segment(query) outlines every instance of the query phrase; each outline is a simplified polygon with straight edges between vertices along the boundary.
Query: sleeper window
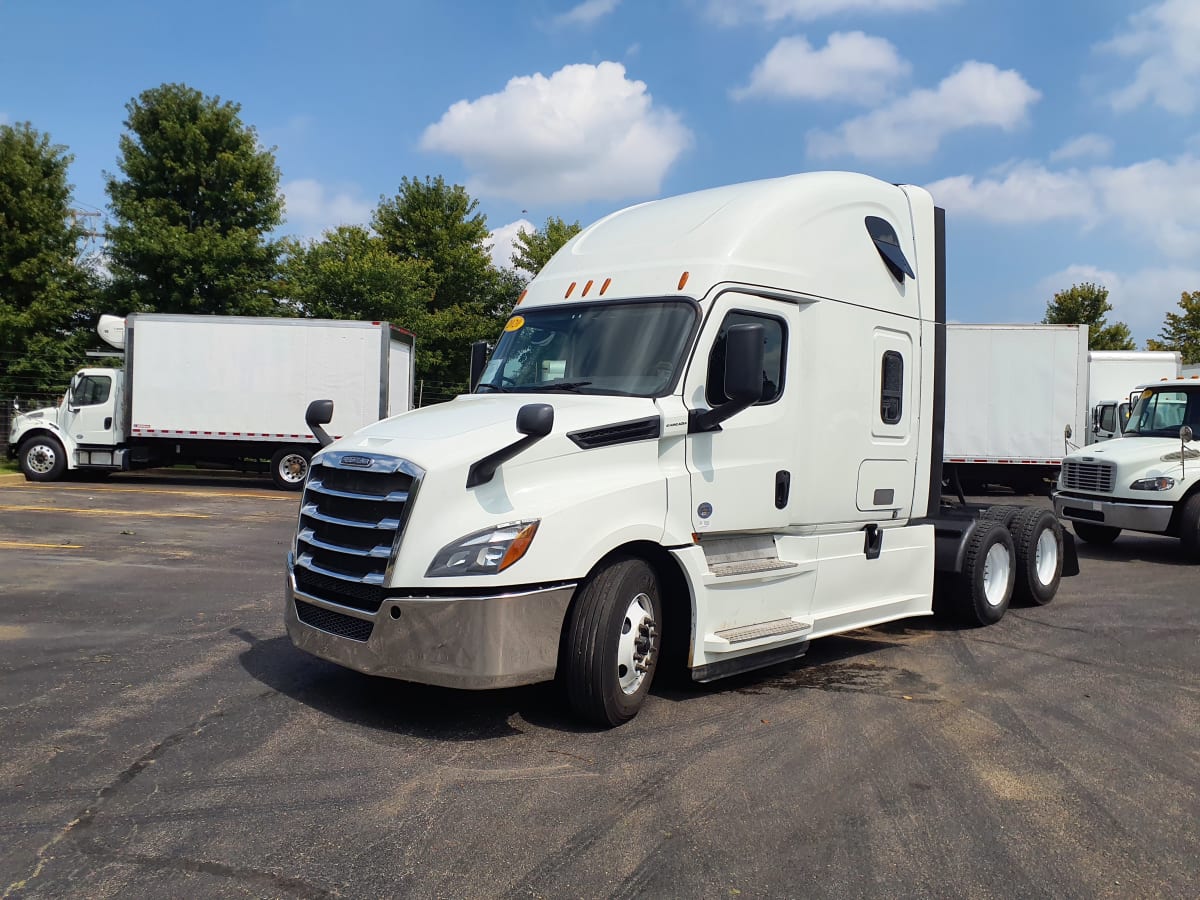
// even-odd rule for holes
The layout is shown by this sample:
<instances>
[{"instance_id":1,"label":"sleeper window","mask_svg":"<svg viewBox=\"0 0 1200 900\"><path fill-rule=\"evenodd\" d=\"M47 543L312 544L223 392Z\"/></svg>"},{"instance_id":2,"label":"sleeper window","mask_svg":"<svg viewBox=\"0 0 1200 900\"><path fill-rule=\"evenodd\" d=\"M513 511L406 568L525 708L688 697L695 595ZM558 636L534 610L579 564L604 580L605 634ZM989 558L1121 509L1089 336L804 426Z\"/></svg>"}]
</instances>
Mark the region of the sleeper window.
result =
<instances>
[{"instance_id":1,"label":"sleeper window","mask_svg":"<svg viewBox=\"0 0 1200 900\"><path fill-rule=\"evenodd\" d=\"M898 351L884 351L881 367L881 405L880 412L881 420L886 424L893 425L900 422L903 414L903 358Z\"/></svg>"}]
</instances>

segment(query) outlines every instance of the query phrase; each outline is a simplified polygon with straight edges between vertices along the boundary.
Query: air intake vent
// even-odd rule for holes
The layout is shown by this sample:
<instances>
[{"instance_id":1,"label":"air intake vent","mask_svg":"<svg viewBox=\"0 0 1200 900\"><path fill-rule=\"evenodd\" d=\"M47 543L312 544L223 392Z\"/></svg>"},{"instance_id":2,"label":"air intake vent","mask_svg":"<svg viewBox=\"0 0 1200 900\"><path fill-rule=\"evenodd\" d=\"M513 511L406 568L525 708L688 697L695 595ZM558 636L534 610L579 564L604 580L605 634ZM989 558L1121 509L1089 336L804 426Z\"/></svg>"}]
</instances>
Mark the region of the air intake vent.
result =
<instances>
[{"instance_id":1,"label":"air intake vent","mask_svg":"<svg viewBox=\"0 0 1200 900\"><path fill-rule=\"evenodd\" d=\"M567 436L578 446L583 449L591 449L658 438L661 433L661 420L659 415L570 433Z\"/></svg>"},{"instance_id":2,"label":"air intake vent","mask_svg":"<svg viewBox=\"0 0 1200 900\"><path fill-rule=\"evenodd\" d=\"M1064 487L1069 490L1078 490L1110 493L1113 488L1115 466L1111 463L1064 461L1062 467Z\"/></svg>"},{"instance_id":3,"label":"air intake vent","mask_svg":"<svg viewBox=\"0 0 1200 900\"><path fill-rule=\"evenodd\" d=\"M368 641L373 630L373 623L307 603L296 598L295 603L298 619L310 626L335 635L357 641L363 642Z\"/></svg>"}]
</instances>

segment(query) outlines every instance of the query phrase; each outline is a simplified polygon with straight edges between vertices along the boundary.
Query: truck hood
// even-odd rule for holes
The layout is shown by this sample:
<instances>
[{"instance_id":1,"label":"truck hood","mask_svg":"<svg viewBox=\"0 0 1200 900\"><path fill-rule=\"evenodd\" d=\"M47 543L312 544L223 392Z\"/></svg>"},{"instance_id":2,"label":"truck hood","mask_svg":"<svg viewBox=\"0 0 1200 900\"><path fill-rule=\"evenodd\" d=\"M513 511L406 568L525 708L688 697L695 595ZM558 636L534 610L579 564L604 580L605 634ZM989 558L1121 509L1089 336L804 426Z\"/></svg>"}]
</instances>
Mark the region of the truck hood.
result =
<instances>
[{"instance_id":1,"label":"truck hood","mask_svg":"<svg viewBox=\"0 0 1200 900\"><path fill-rule=\"evenodd\" d=\"M567 433L660 415L653 399L644 398L538 393L463 395L448 402L420 408L370 425L333 443L330 449L367 451L401 457L427 470L467 465L522 437L515 425L518 410L527 403L546 403L554 407L555 417L552 433L528 449L522 456L522 462L555 457L579 449L567 438Z\"/></svg>"},{"instance_id":2,"label":"truck hood","mask_svg":"<svg viewBox=\"0 0 1200 900\"><path fill-rule=\"evenodd\" d=\"M1178 465L1181 443L1178 438L1153 437L1129 437L1116 439L1087 446L1068 455L1065 459L1074 462L1111 462L1120 469L1164 463ZM1200 442L1194 441L1188 445L1188 463L1195 457L1200 468Z\"/></svg>"}]
</instances>

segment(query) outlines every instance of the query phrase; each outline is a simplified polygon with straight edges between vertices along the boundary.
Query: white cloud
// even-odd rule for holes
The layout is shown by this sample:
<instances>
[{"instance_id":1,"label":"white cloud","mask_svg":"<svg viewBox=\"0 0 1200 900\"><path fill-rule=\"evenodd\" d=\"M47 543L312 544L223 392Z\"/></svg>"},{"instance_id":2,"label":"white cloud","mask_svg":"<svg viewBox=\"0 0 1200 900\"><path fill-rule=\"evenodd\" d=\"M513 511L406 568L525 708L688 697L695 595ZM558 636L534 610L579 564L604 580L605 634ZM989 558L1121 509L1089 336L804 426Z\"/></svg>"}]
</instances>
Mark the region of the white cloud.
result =
<instances>
[{"instance_id":1,"label":"white cloud","mask_svg":"<svg viewBox=\"0 0 1200 900\"><path fill-rule=\"evenodd\" d=\"M297 179L282 185L286 206L286 215L289 232L307 237L317 237L326 230L340 225L353 224L367 224L374 206L359 197L357 189L353 188L330 189L315 179Z\"/></svg>"},{"instance_id":2,"label":"white cloud","mask_svg":"<svg viewBox=\"0 0 1200 900\"><path fill-rule=\"evenodd\" d=\"M580 25L585 26L590 25L614 11L619 4L621 0L585 0L568 11L555 17L553 22L557 25L564 26Z\"/></svg>"},{"instance_id":3,"label":"white cloud","mask_svg":"<svg viewBox=\"0 0 1200 900\"><path fill-rule=\"evenodd\" d=\"M709 17L722 24L730 25L750 21L772 24L784 21L806 22L846 13L895 13L928 11L951 4L958 0L709 0L707 7Z\"/></svg>"},{"instance_id":4,"label":"white cloud","mask_svg":"<svg viewBox=\"0 0 1200 900\"><path fill-rule=\"evenodd\" d=\"M531 222L525 219L520 219L514 222L498 227L490 233L489 238L492 243L490 254L493 264L498 268L513 269L512 257L517 236L520 232L532 233L536 231L536 226Z\"/></svg>"},{"instance_id":5,"label":"white cloud","mask_svg":"<svg viewBox=\"0 0 1200 900\"><path fill-rule=\"evenodd\" d=\"M810 155L821 157L848 155L863 159L921 160L933 156L945 135L972 127L988 127L1011 131L1025 121L1028 108L1042 96L1014 70L1001 70L989 63L968 61L940 82L936 88L916 90L890 104L845 122L835 132L815 131L809 133L808 148Z\"/></svg>"},{"instance_id":6,"label":"white cloud","mask_svg":"<svg viewBox=\"0 0 1200 900\"><path fill-rule=\"evenodd\" d=\"M781 38L755 68L748 86L732 92L736 100L751 96L772 96L813 100L837 99L866 104L876 103L892 93L895 80L907 77L912 67L888 40L856 31L830 34L826 46L816 51L803 35Z\"/></svg>"},{"instance_id":7,"label":"white cloud","mask_svg":"<svg viewBox=\"0 0 1200 900\"><path fill-rule=\"evenodd\" d=\"M1123 167L1099 166L1084 170L1051 171L1036 163L1021 164L1002 176L977 179L971 176L948 177L928 186L938 204L955 214L1009 224L1073 219L1088 227L1104 224L1123 229L1138 240L1149 244L1166 258L1200 259L1200 157L1186 154L1172 161L1154 159Z\"/></svg>"},{"instance_id":8,"label":"white cloud","mask_svg":"<svg viewBox=\"0 0 1200 900\"><path fill-rule=\"evenodd\" d=\"M1103 158L1111 154L1113 147L1113 141L1109 138L1099 134L1089 133L1071 139L1050 154L1050 161L1058 161L1079 159L1088 157Z\"/></svg>"},{"instance_id":9,"label":"white cloud","mask_svg":"<svg viewBox=\"0 0 1200 900\"><path fill-rule=\"evenodd\" d=\"M1145 103L1152 103L1172 113L1183 115L1191 114L1200 102L1200 25L1200 4L1193 0L1165 0L1129 16L1126 30L1099 47L1127 59L1140 60L1133 81L1109 97L1113 108L1119 111L1129 110Z\"/></svg>"},{"instance_id":10,"label":"white cloud","mask_svg":"<svg viewBox=\"0 0 1200 900\"><path fill-rule=\"evenodd\" d=\"M1038 281L1033 290L1048 302L1056 292L1084 282L1092 282L1109 289L1108 299L1114 309L1106 316L1109 324L1120 321L1128 325L1140 345L1146 338L1159 337L1166 312L1177 312L1181 292L1200 289L1200 269L1170 266L1143 269L1122 273L1084 264L1073 264Z\"/></svg>"},{"instance_id":11,"label":"white cloud","mask_svg":"<svg viewBox=\"0 0 1200 900\"><path fill-rule=\"evenodd\" d=\"M511 198L522 203L575 202L657 194L666 172L690 144L693 136L674 111L655 106L644 82L628 79L623 64L605 61L598 65L572 64L547 77L541 74L511 78L503 92L454 103L438 122L426 128L420 140L421 149L458 155L472 173L467 185L472 194Z\"/></svg>"}]
</instances>

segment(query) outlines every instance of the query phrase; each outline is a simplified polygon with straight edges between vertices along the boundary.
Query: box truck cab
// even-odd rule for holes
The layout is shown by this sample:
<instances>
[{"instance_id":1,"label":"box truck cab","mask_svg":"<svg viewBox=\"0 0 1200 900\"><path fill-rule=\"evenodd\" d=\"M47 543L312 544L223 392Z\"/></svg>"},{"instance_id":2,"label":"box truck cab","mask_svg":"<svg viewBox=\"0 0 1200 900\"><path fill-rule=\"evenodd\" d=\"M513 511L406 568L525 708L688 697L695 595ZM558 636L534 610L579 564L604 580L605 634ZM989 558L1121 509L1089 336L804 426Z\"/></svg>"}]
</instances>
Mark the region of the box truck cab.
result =
<instances>
[{"instance_id":1,"label":"box truck cab","mask_svg":"<svg viewBox=\"0 0 1200 900\"><path fill-rule=\"evenodd\" d=\"M636 206L604 218L572 239L534 279L514 310L472 394L372 425L323 449L313 460L287 565L286 626L297 647L362 672L451 687L484 688L561 678L574 710L589 720L615 725L636 714L662 659L705 681L800 656L813 638L944 608L982 625L1000 619L1014 591L1039 603L1053 597L1066 557L1062 529L1048 510L957 516L939 509L944 360L943 217L926 191L847 173L816 173L720 188ZM311 420L318 428L330 410L318 402Z\"/></svg>"},{"instance_id":2,"label":"box truck cab","mask_svg":"<svg viewBox=\"0 0 1200 900\"><path fill-rule=\"evenodd\" d=\"M1123 530L1178 536L1187 557L1200 562L1200 447L1193 438L1200 430L1200 379L1173 378L1141 386L1121 439L1085 447L1065 457L1054 500L1057 515L1071 522L1076 535L1093 544L1111 544Z\"/></svg>"}]
</instances>

